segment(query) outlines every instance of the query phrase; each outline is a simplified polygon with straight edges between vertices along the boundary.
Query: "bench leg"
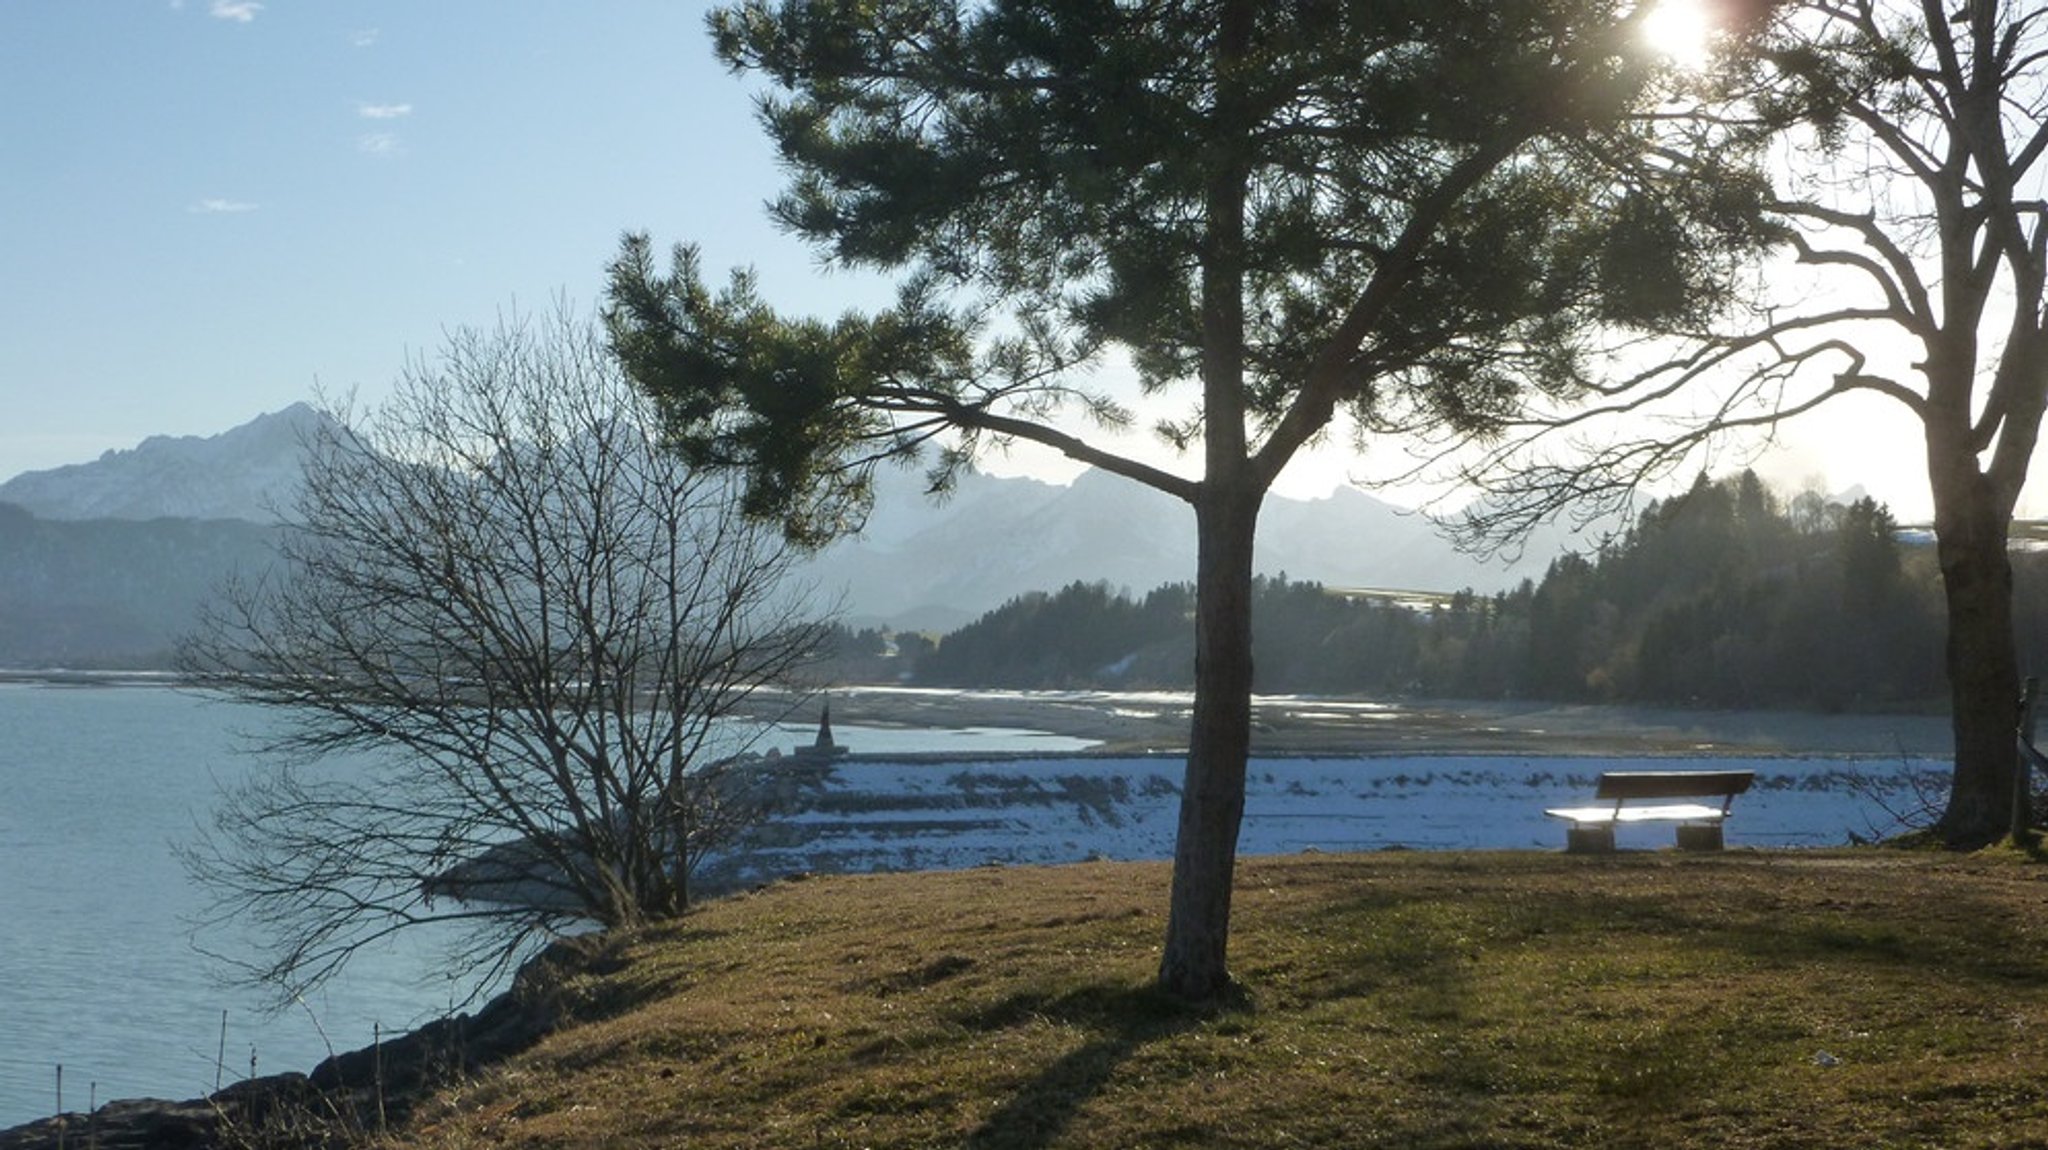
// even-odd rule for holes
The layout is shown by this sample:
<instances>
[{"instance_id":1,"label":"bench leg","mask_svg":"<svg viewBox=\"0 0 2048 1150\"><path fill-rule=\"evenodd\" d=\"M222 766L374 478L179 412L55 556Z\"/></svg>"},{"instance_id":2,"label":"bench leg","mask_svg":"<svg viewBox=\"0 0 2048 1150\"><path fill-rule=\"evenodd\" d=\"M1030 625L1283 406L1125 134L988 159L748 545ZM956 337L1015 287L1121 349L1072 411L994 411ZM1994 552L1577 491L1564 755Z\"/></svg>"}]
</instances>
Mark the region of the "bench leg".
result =
<instances>
[{"instance_id":1,"label":"bench leg","mask_svg":"<svg viewBox=\"0 0 2048 1150\"><path fill-rule=\"evenodd\" d=\"M1677 827L1677 848L1682 851L1721 851L1724 847L1723 827L1718 823L1708 825L1696 825L1682 824Z\"/></svg>"},{"instance_id":2,"label":"bench leg","mask_svg":"<svg viewBox=\"0 0 2048 1150\"><path fill-rule=\"evenodd\" d=\"M1567 853L1614 853L1615 847L1613 825L1570 826L1567 831Z\"/></svg>"}]
</instances>

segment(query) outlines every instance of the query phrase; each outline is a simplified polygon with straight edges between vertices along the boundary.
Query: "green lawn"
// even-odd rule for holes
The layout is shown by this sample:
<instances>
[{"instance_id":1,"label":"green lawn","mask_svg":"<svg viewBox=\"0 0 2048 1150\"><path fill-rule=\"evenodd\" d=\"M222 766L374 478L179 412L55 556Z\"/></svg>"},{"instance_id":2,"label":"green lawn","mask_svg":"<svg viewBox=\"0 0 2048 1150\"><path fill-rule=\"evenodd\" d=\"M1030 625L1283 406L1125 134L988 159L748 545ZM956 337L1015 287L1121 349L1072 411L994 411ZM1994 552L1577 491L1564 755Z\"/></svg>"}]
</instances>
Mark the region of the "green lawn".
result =
<instances>
[{"instance_id":1,"label":"green lawn","mask_svg":"<svg viewBox=\"0 0 2048 1150\"><path fill-rule=\"evenodd\" d=\"M573 976L558 989L587 1021L420 1109L403 1142L418 1146L1135 1147L2023 1146L2048 1144L2048 870L2005 857L1878 853L1625 854L1606 859L1530 853L1321 855L1249 860L1240 865L1232 955L1246 998L1228 1009L1186 1011L1150 992L1168 876L1163 864L1116 864L808 880L703 907L675 926L612 942L604 973Z\"/></svg>"}]
</instances>

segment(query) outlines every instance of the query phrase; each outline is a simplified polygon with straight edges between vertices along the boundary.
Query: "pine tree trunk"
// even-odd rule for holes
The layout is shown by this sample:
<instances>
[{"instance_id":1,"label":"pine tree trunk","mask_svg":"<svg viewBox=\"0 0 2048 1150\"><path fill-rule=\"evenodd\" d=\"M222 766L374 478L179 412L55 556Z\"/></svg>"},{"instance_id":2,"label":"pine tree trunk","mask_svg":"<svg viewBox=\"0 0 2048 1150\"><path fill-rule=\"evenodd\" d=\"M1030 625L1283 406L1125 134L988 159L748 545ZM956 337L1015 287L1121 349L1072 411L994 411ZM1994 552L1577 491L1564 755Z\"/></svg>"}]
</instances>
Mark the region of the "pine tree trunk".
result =
<instances>
[{"instance_id":1,"label":"pine tree trunk","mask_svg":"<svg viewBox=\"0 0 2048 1150\"><path fill-rule=\"evenodd\" d=\"M2006 519L1982 497L1959 501L1973 504L1937 518L1937 543L1947 609L1946 667L1950 686L1955 759L1948 805L1936 828L1944 843L1972 850L1996 840L2009 831L2017 760L2015 725L2020 678L2013 627L2013 576L2008 556Z\"/></svg>"},{"instance_id":2,"label":"pine tree trunk","mask_svg":"<svg viewBox=\"0 0 2048 1150\"><path fill-rule=\"evenodd\" d=\"M1201 278L1204 479L1194 498L1198 534L1195 697L1159 986L1169 993L1193 1001L1211 1000L1230 990L1227 950L1235 858L1242 813L1250 732L1252 571L1257 517L1270 477L1263 477L1247 458L1244 311L1247 188L1249 184L1248 105L1245 93L1255 2L1230 0L1222 8L1215 45L1219 134L1205 145L1214 151L1212 174L1205 190L1204 253Z\"/></svg>"},{"instance_id":3,"label":"pine tree trunk","mask_svg":"<svg viewBox=\"0 0 2048 1150\"><path fill-rule=\"evenodd\" d=\"M1227 951L1235 859L1243 811L1250 738L1252 572L1258 493L1206 499L1198 510L1195 700L1178 827L1168 921L1158 984L1169 993L1194 1001L1212 1000L1230 990Z\"/></svg>"}]
</instances>

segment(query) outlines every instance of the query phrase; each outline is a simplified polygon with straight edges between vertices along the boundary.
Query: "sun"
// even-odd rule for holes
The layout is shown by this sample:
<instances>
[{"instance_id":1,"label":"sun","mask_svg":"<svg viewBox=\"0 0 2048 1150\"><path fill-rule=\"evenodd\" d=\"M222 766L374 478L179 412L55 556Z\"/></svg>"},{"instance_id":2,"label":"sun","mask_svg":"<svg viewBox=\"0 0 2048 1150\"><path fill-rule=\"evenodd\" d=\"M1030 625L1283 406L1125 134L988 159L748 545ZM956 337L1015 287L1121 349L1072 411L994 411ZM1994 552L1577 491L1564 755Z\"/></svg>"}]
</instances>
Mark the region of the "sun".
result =
<instances>
[{"instance_id":1,"label":"sun","mask_svg":"<svg viewBox=\"0 0 2048 1150\"><path fill-rule=\"evenodd\" d=\"M1642 40L1654 53L1681 68L1698 69L1707 63L1712 53L1712 42L1715 26L1702 0L1650 0L1650 7L1639 26Z\"/></svg>"}]
</instances>

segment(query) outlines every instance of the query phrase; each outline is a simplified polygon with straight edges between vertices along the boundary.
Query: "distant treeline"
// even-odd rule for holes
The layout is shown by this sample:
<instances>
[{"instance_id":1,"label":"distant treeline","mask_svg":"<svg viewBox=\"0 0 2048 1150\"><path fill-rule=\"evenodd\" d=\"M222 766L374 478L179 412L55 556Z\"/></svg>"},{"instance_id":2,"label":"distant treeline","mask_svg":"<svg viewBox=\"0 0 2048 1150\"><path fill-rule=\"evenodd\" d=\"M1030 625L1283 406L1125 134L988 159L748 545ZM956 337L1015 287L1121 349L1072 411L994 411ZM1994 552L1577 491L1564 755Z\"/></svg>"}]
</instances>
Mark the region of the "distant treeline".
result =
<instances>
[{"instance_id":1,"label":"distant treeline","mask_svg":"<svg viewBox=\"0 0 2048 1150\"><path fill-rule=\"evenodd\" d=\"M1256 690L1279 693L1418 693L1436 696L1839 710L1939 707L1944 696L1942 602L1932 547L1904 542L1889 510L1867 498L1844 505L1807 492L1786 501L1748 472L1721 481L1702 479L1683 495L1651 505L1628 531L1590 556L1569 554L1555 561L1543 578L1491 596L1465 591L1422 605L1277 577L1258 580L1254 610ZM931 645L901 642L891 662L927 685L1027 688L1182 688L1192 685L1193 587L1173 583L1136 598L1103 585L1075 583L1058 591L1021 596ZM2048 656L2048 555L2015 554L2023 659L2034 669ZM883 635L845 633L847 648L882 654Z\"/></svg>"}]
</instances>

